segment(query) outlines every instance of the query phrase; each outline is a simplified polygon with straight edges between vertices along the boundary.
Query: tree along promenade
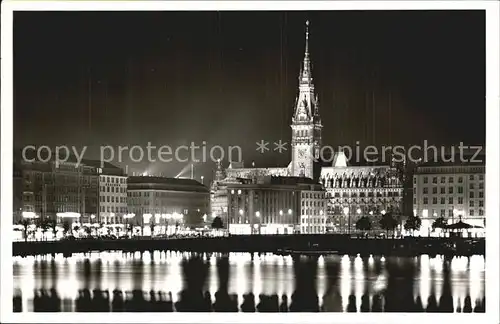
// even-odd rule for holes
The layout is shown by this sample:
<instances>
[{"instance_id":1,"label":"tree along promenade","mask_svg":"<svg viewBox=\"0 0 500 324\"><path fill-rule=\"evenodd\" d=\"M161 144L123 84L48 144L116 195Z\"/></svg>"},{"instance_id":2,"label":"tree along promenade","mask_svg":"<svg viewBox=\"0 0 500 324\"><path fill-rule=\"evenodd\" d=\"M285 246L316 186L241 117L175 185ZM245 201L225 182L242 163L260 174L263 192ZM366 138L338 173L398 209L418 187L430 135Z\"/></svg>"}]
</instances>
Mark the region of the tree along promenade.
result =
<instances>
[{"instance_id":1,"label":"tree along promenade","mask_svg":"<svg viewBox=\"0 0 500 324\"><path fill-rule=\"evenodd\" d=\"M251 252L289 254L309 254L324 255L329 254L370 256L375 255L415 256L424 254L431 255L455 255L459 256L485 255L485 238L444 238L422 237L408 237L401 239L354 238L349 236L332 234L314 235L301 234L303 235L237 235L225 237L207 237L162 239L146 237L113 240L107 239L79 239L73 240L22 242L13 242L13 256L23 256L62 253L67 256L77 253L108 251L139 252L161 250L167 250L193 252L219 252L223 253L234 252Z\"/></svg>"}]
</instances>

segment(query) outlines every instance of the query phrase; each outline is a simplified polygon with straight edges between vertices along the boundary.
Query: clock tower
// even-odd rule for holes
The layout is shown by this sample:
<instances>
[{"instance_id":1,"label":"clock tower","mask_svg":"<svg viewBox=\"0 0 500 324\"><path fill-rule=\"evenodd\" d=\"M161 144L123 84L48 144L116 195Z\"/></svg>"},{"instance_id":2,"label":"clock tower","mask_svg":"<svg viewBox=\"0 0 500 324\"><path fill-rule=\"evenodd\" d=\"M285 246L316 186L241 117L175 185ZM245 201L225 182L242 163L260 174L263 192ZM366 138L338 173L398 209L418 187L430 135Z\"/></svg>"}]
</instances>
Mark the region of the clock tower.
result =
<instances>
[{"instance_id":1,"label":"clock tower","mask_svg":"<svg viewBox=\"0 0 500 324\"><path fill-rule=\"evenodd\" d=\"M292 176L302 176L310 178L314 177L314 169L315 161L319 161L320 157L321 141L321 132L322 126L319 111L319 104L317 95L315 95L310 58L309 57L309 21L306 22L305 45L305 51L304 58L299 77L299 91L295 104L291 127L292 129L292 139L291 143L292 149L292 157L291 170Z\"/></svg>"}]
</instances>

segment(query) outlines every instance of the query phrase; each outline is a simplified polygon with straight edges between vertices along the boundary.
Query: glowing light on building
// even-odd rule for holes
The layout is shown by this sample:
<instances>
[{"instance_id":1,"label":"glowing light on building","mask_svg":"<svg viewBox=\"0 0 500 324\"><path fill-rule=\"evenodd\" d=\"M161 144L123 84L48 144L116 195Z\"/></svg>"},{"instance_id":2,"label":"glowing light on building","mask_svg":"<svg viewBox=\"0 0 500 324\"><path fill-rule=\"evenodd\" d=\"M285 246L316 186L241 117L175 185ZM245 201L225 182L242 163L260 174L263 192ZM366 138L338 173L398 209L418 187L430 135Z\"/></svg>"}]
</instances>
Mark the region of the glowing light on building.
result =
<instances>
[{"instance_id":1,"label":"glowing light on building","mask_svg":"<svg viewBox=\"0 0 500 324\"><path fill-rule=\"evenodd\" d=\"M38 216L33 212L22 212L22 217L28 219L38 218Z\"/></svg>"}]
</instances>

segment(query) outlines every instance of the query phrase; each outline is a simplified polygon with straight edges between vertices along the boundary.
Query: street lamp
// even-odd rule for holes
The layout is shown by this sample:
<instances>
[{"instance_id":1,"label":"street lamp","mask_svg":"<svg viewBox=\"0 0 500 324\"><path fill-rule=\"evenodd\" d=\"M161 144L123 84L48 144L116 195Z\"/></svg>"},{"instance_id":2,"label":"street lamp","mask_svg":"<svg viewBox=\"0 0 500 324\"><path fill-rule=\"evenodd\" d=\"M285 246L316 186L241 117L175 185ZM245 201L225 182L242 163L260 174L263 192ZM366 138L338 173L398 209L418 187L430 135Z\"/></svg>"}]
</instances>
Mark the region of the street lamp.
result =
<instances>
[{"instance_id":1,"label":"street lamp","mask_svg":"<svg viewBox=\"0 0 500 324\"><path fill-rule=\"evenodd\" d=\"M280 210L279 213L281 217L283 214L283 210Z\"/></svg>"},{"instance_id":2,"label":"street lamp","mask_svg":"<svg viewBox=\"0 0 500 324\"><path fill-rule=\"evenodd\" d=\"M288 209L288 214L291 215L292 215L292 209Z\"/></svg>"},{"instance_id":3,"label":"street lamp","mask_svg":"<svg viewBox=\"0 0 500 324\"><path fill-rule=\"evenodd\" d=\"M429 220L427 219L428 217L428 211L429 210L425 209L423 210L422 211L422 219L425 219L427 225L429 225ZM431 227L428 226L428 236L430 236Z\"/></svg>"},{"instance_id":4,"label":"street lamp","mask_svg":"<svg viewBox=\"0 0 500 324\"><path fill-rule=\"evenodd\" d=\"M382 210L381 213L383 216L387 213L386 212L385 210Z\"/></svg>"},{"instance_id":5,"label":"street lamp","mask_svg":"<svg viewBox=\"0 0 500 324\"><path fill-rule=\"evenodd\" d=\"M127 221L125 223L125 227L128 234L128 228L129 222L128 220L135 217L135 214L133 213L130 213L126 214L122 217Z\"/></svg>"},{"instance_id":6,"label":"street lamp","mask_svg":"<svg viewBox=\"0 0 500 324\"><path fill-rule=\"evenodd\" d=\"M150 219L152 216L151 214L147 213L148 214L143 214L142 222L143 220L142 229L142 234L144 237L144 227L146 223L149 223Z\"/></svg>"},{"instance_id":7,"label":"street lamp","mask_svg":"<svg viewBox=\"0 0 500 324\"><path fill-rule=\"evenodd\" d=\"M201 182L203 185L204 181L204 176L201 176Z\"/></svg>"},{"instance_id":8,"label":"street lamp","mask_svg":"<svg viewBox=\"0 0 500 324\"><path fill-rule=\"evenodd\" d=\"M350 234L350 218L349 207L344 207L343 210L344 215L347 217L348 217L348 234Z\"/></svg>"},{"instance_id":9,"label":"street lamp","mask_svg":"<svg viewBox=\"0 0 500 324\"><path fill-rule=\"evenodd\" d=\"M256 210L255 215L258 220L259 224L255 224L253 225L254 229L258 231L257 235L258 234L260 234L260 211L257 211Z\"/></svg>"}]
</instances>

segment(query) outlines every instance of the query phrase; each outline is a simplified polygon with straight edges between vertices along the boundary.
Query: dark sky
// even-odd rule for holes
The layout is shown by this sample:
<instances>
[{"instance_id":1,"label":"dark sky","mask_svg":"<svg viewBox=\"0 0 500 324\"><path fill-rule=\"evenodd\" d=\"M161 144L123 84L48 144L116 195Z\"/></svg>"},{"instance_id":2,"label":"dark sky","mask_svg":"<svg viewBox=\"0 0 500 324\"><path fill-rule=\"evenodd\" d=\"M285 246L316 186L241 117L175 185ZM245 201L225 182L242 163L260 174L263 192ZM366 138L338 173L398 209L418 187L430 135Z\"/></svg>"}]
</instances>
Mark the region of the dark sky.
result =
<instances>
[{"instance_id":1,"label":"dark sky","mask_svg":"<svg viewBox=\"0 0 500 324\"><path fill-rule=\"evenodd\" d=\"M485 144L485 15L483 11L318 11L310 12L18 12L14 14L14 137L16 147L28 144L67 145L146 145L148 141L159 146L207 142L209 148L214 145L241 145L245 162L255 160L258 165L287 164L289 154L270 153L263 155L255 151L255 141L290 141L290 121L297 92L298 74L304 50L304 21L310 19L310 48L315 83L321 106L324 144L334 146L359 142L363 145L420 144L426 139L432 144ZM186 163L154 166L155 171L175 176ZM130 170L142 170L145 166L129 164ZM207 172L213 165L203 167Z\"/></svg>"}]
</instances>

